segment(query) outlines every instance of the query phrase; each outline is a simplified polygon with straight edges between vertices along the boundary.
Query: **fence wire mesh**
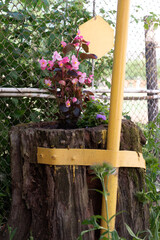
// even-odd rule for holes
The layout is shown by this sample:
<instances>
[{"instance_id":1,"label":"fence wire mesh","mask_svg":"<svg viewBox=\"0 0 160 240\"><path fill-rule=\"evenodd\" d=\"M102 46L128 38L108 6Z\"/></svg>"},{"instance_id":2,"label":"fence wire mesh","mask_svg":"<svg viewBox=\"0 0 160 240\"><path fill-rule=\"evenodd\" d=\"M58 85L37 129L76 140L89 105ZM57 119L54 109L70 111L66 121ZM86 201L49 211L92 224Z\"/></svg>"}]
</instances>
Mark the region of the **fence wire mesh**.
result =
<instances>
[{"instance_id":1,"label":"fence wire mesh","mask_svg":"<svg viewBox=\"0 0 160 240\"><path fill-rule=\"evenodd\" d=\"M101 15L115 30L116 18L117 0L95 0L91 1L77 0L42 0L0 0L0 67L0 131L0 226L2 227L8 217L11 197L10 164L9 145L8 132L12 126L21 123L33 121L45 121L52 120L55 111L54 104L54 99L23 97L12 97L11 94L6 96L1 94L4 88L44 88L43 80L44 76L37 61L43 57L48 59L52 57L53 51L61 49L60 43L62 40L69 41L75 36L79 25L90 19L94 15ZM153 121L157 114L159 104L158 95L160 75L160 57L159 20L160 4L159 0L149 0L145 1L133 0L131 3L131 15L130 20L126 67L125 88L131 90L125 96L123 111L129 115L134 122L147 123L148 119ZM113 59L113 49L106 56L100 59L95 62L94 71L95 80L94 84L96 89L102 90L110 88ZM136 92L137 89L141 90L152 89L156 89L158 93L154 94L141 92ZM88 68L92 68L91 62L88 62ZM151 98L146 101L145 97Z\"/></svg>"}]
</instances>

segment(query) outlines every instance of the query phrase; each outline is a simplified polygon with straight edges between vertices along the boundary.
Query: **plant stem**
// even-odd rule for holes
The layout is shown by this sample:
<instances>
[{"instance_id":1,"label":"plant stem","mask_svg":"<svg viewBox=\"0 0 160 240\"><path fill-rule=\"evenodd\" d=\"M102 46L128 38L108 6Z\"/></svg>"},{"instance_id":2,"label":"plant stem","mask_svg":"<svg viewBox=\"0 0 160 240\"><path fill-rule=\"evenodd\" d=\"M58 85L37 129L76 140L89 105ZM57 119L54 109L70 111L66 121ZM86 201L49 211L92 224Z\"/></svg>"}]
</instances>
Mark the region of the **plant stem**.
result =
<instances>
[{"instance_id":1,"label":"plant stem","mask_svg":"<svg viewBox=\"0 0 160 240\"><path fill-rule=\"evenodd\" d=\"M109 221L108 206L108 202L107 193L108 193L106 188L105 185L104 179L102 176L101 180L103 191L105 200L106 208L106 214L107 220L106 218L107 222L108 234L108 239L110 239L110 230ZM108 174L107 176L106 187L108 184Z\"/></svg>"}]
</instances>

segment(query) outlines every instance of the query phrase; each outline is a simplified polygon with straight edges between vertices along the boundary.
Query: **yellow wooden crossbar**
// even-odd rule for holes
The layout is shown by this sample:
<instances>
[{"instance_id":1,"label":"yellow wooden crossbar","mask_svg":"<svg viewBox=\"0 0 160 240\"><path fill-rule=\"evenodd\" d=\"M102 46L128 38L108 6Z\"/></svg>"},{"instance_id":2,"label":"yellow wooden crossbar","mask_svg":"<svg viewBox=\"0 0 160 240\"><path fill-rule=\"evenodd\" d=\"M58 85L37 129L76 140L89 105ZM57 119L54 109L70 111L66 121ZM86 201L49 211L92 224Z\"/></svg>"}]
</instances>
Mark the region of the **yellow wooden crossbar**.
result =
<instances>
[{"instance_id":1,"label":"yellow wooden crossbar","mask_svg":"<svg viewBox=\"0 0 160 240\"><path fill-rule=\"evenodd\" d=\"M87 149L68 149L46 148L38 147L37 152L37 162L41 164L56 165L78 165L89 166L97 164L101 164L105 162L113 166L118 168L121 167L131 167L146 168L145 164L145 160L143 158L142 154L134 151L115 151L109 150Z\"/></svg>"}]
</instances>

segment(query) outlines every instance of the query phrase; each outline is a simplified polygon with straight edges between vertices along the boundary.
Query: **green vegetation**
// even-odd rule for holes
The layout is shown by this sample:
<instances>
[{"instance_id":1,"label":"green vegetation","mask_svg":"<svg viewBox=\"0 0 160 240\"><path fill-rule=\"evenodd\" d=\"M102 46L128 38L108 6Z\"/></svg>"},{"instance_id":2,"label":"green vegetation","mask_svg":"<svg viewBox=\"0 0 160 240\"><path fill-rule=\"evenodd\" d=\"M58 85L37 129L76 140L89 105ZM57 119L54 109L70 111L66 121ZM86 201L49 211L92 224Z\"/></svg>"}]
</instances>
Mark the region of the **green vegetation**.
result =
<instances>
[{"instance_id":1,"label":"green vegetation","mask_svg":"<svg viewBox=\"0 0 160 240\"><path fill-rule=\"evenodd\" d=\"M143 131L146 138L146 143L143 149L143 155L147 165L146 172L146 187L141 192L137 192L136 196L140 202L144 204L148 204L150 213L150 228L136 234L132 230L127 224L125 224L128 231L133 240L142 240L146 239L153 240L160 240L160 178L159 180L160 172L159 162L160 152L160 112L155 121L156 122L151 122L143 127ZM83 231L79 236L78 240L83 240L83 235L90 231L100 230L104 230L104 232L99 239L108 240L112 239L113 240L125 240L125 238L120 238L116 230L114 231L110 231L110 219L105 219L101 216L97 215L93 215L91 218L84 221L83 224L90 225L94 226L91 229ZM108 176L114 172L114 169L104 163L102 166L94 166L93 169L96 177L100 179L102 186L102 191L95 189L104 196L106 205L106 209L107 213L106 216L108 216L108 206L107 197L109 193L107 190L107 186L108 182L104 185L104 176ZM108 227L105 230L100 224L100 219L106 221ZM139 237L143 233L144 237L143 239ZM115 217L114 215L110 218Z\"/></svg>"},{"instance_id":2,"label":"green vegetation","mask_svg":"<svg viewBox=\"0 0 160 240\"><path fill-rule=\"evenodd\" d=\"M116 230L112 231L110 229L110 225L112 218L116 217L114 216L112 216L109 220L108 209L108 197L109 193L107 189L108 187L108 179L110 175L115 173L116 169L113 168L109 165L105 163L102 165L97 165L92 167L96 176L96 178L100 179L102 186L102 191L98 190L98 189L96 190L104 196L106 208L106 219L103 217L99 215L95 215L90 218L91 219L85 220L82 222L84 223L82 224L94 226L88 230L86 230L82 232L81 233L77 240L81 240L83 239L83 235L90 231L101 230L105 231L101 234L99 240L113 240L122 239L121 237L120 239ZM102 220L106 222L107 226L107 228L101 226L99 222ZM105 184L104 178L107 178L106 182Z\"/></svg>"},{"instance_id":3,"label":"green vegetation","mask_svg":"<svg viewBox=\"0 0 160 240\"><path fill-rule=\"evenodd\" d=\"M102 187L102 191L96 189L96 191L103 195L104 199L105 199L106 213L106 220L103 216L99 215L94 215L89 219L84 220L83 223L85 225L89 225L93 227L89 229L82 231L80 235L77 240L83 240L83 235L91 231L99 230L103 230L103 234L102 231L99 240L127 240L124 238L119 236L116 230L116 229L112 231L110 230L110 226L111 220L117 215L122 213L120 212L118 213L110 218L109 219L108 212L108 197L109 193L107 189L108 189L108 179L110 175L115 173L116 170L109 165L105 163L102 165L97 165L92 167L93 170L97 178L101 181ZM157 240L160 238L155 238L151 237L153 236L150 230L142 231L144 232L138 232L136 235L129 226L125 223L125 225L131 237L133 237L133 240L145 240L148 235L149 232L150 236L149 240ZM101 226L100 223L100 222L102 219L105 223L106 221L107 228ZM142 233L146 233L146 235L143 239L139 237ZM106 178L106 182L105 183L104 178Z\"/></svg>"},{"instance_id":4,"label":"green vegetation","mask_svg":"<svg viewBox=\"0 0 160 240\"><path fill-rule=\"evenodd\" d=\"M160 239L160 178L159 180L160 172L160 160L159 162L160 154L160 112L159 114L154 122L151 122L145 126L145 128L144 133L147 140L145 147L144 145L143 153L144 159L145 157L147 167L146 176L147 192L143 191L142 193L138 193L139 197L144 203L148 203L150 208L150 225L151 237L150 239L156 240Z\"/></svg>"},{"instance_id":5,"label":"green vegetation","mask_svg":"<svg viewBox=\"0 0 160 240\"><path fill-rule=\"evenodd\" d=\"M97 100L95 101L89 101L86 103L86 107L83 112L81 117L79 118L78 123L78 127L94 127L101 124L106 124L108 123L109 113L109 104L103 104L101 101Z\"/></svg>"}]
</instances>

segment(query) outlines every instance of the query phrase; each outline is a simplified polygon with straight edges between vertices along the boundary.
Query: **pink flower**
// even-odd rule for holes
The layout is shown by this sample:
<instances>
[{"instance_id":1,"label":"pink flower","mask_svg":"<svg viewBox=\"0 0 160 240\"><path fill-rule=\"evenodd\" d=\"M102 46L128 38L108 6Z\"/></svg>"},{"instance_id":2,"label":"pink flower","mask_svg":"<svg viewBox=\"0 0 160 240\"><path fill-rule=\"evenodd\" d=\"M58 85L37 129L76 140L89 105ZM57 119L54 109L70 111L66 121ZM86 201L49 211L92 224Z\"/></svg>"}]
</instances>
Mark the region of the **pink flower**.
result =
<instances>
[{"instance_id":1,"label":"pink flower","mask_svg":"<svg viewBox=\"0 0 160 240\"><path fill-rule=\"evenodd\" d=\"M80 35L80 30L78 29L77 35Z\"/></svg>"},{"instance_id":2,"label":"pink flower","mask_svg":"<svg viewBox=\"0 0 160 240\"><path fill-rule=\"evenodd\" d=\"M86 43L87 47L90 43L88 40Z\"/></svg>"},{"instance_id":3,"label":"pink flower","mask_svg":"<svg viewBox=\"0 0 160 240\"><path fill-rule=\"evenodd\" d=\"M49 88L51 85L51 80L47 79L45 79L45 83Z\"/></svg>"},{"instance_id":4,"label":"pink flower","mask_svg":"<svg viewBox=\"0 0 160 240\"><path fill-rule=\"evenodd\" d=\"M79 82L82 84L84 84L86 77L86 73L82 73L79 79Z\"/></svg>"},{"instance_id":5,"label":"pink flower","mask_svg":"<svg viewBox=\"0 0 160 240\"><path fill-rule=\"evenodd\" d=\"M89 76L85 81L86 84L90 84L91 83L93 79L93 75L89 75Z\"/></svg>"},{"instance_id":6,"label":"pink flower","mask_svg":"<svg viewBox=\"0 0 160 240\"><path fill-rule=\"evenodd\" d=\"M92 81L94 76L94 75L89 75L89 77Z\"/></svg>"},{"instance_id":7,"label":"pink flower","mask_svg":"<svg viewBox=\"0 0 160 240\"><path fill-rule=\"evenodd\" d=\"M77 73L80 77L82 74L82 72L78 71L77 72Z\"/></svg>"},{"instance_id":8,"label":"pink flower","mask_svg":"<svg viewBox=\"0 0 160 240\"><path fill-rule=\"evenodd\" d=\"M64 64L69 62L69 58L68 57L64 57L62 60L62 61Z\"/></svg>"},{"instance_id":9,"label":"pink flower","mask_svg":"<svg viewBox=\"0 0 160 240\"><path fill-rule=\"evenodd\" d=\"M82 40L83 38L84 37L80 35L80 31L79 29L76 35L75 39Z\"/></svg>"},{"instance_id":10,"label":"pink flower","mask_svg":"<svg viewBox=\"0 0 160 240\"><path fill-rule=\"evenodd\" d=\"M77 78L74 78L72 81L73 84L77 84L78 80Z\"/></svg>"},{"instance_id":11,"label":"pink flower","mask_svg":"<svg viewBox=\"0 0 160 240\"><path fill-rule=\"evenodd\" d=\"M41 61L40 59L39 62L41 66L41 69L44 70L46 69L47 65L47 61L42 57Z\"/></svg>"},{"instance_id":12,"label":"pink flower","mask_svg":"<svg viewBox=\"0 0 160 240\"><path fill-rule=\"evenodd\" d=\"M94 98L96 97L92 95L90 96L92 100L96 99Z\"/></svg>"},{"instance_id":13,"label":"pink flower","mask_svg":"<svg viewBox=\"0 0 160 240\"><path fill-rule=\"evenodd\" d=\"M62 60L58 62L59 67L61 67L62 69L63 65L64 65Z\"/></svg>"},{"instance_id":14,"label":"pink flower","mask_svg":"<svg viewBox=\"0 0 160 240\"><path fill-rule=\"evenodd\" d=\"M61 40L61 44L63 48L67 45L66 42L62 41Z\"/></svg>"},{"instance_id":15,"label":"pink flower","mask_svg":"<svg viewBox=\"0 0 160 240\"><path fill-rule=\"evenodd\" d=\"M52 70L52 68L54 64L54 62L49 60L48 63L49 67L48 70Z\"/></svg>"},{"instance_id":16,"label":"pink flower","mask_svg":"<svg viewBox=\"0 0 160 240\"><path fill-rule=\"evenodd\" d=\"M77 102L77 98L75 97L73 97L72 100L73 103Z\"/></svg>"},{"instance_id":17,"label":"pink flower","mask_svg":"<svg viewBox=\"0 0 160 240\"><path fill-rule=\"evenodd\" d=\"M72 70L72 66L68 64L64 66L66 67L66 68L70 70Z\"/></svg>"},{"instance_id":18,"label":"pink flower","mask_svg":"<svg viewBox=\"0 0 160 240\"><path fill-rule=\"evenodd\" d=\"M66 85L66 82L64 80L60 80L59 83L60 84L64 86Z\"/></svg>"},{"instance_id":19,"label":"pink flower","mask_svg":"<svg viewBox=\"0 0 160 240\"><path fill-rule=\"evenodd\" d=\"M61 61L62 59L61 55L56 51L53 53L52 60L53 58L53 62L57 61L55 60Z\"/></svg>"},{"instance_id":20,"label":"pink flower","mask_svg":"<svg viewBox=\"0 0 160 240\"><path fill-rule=\"evenodd\" d=\"M80 31L79 29L76 35L75 39L82 40L83 38L84 37L80 35Z\"/></svg>"},{"instance_id":21,"label":"pink flower","mask_svg":"<svg viewBox=\"0 0 160 240\"><path fill-rule=\"evenodd\" d=\"M81 36L77 35L75 38L75 40L82 40L83 38L83 36Z\"/></svg>"},{"instance_id":22,"label":"pink flower","mask_svg":"<svg viewBox=\"0 0 160 240\"><path fill-rule=\"evenodd\" d=\"M93 79L93 75L89 75L89 76L85 81L86 84L90 84L91 83Z\"/></svg>"},{"instance_id":23,"label":"pink flower","mask_svg":"<svg viewBox=\"0 0 160 240\"><path fill-rule=\"evenodd\" d=\"M72 55L72 60L71 61L73 69L78 70L80 62L78 62L78 60L75 55Z\"/></svg>"},{"instance_id":24,"label":"pink flower","mask_svg":"<svg viewBox=\"0 0 160 240\"><path fill-rule=\"evenodd\" d=\"M85 79L81 78L79 78L79 82L82 84L84 84Z\"/></svg>"},{"instance_id":25,"label":"pink flower","mask_svg":"<svg viewBox=\"0 0 160 240\"><path fill-rule=\"evenodd\" d=\"M66 107L70 107L71 106L70 101L71 100L67 100L65 104L66 104Z\"/></svg>"},{"instance_id":26,"label":"pink flower","mask_svg":"<svg viewBox=\"0 0 160 240\"><path fill-rule=\"evenodd\" d=\"M79 43L74 43L74 46L77 47L81 44Z\"/></svg>"},{"instance_id":27,"label":"pink flower","mask_svg":"<svg viewBox=\"0 0 160 240\"><path fill-rule=\"evenodd\" d=\"M93 81L89 78L87 78L85 81L85 83L89 84Z\"/></svg>"}]
</instances>

